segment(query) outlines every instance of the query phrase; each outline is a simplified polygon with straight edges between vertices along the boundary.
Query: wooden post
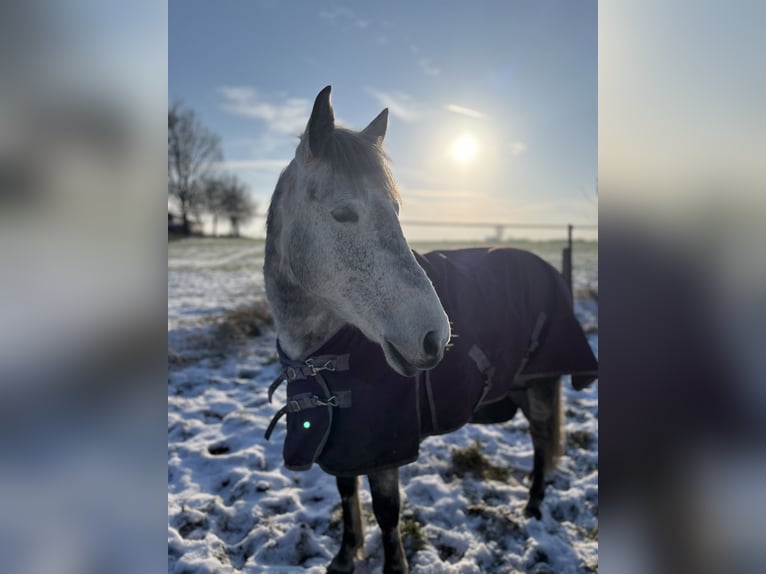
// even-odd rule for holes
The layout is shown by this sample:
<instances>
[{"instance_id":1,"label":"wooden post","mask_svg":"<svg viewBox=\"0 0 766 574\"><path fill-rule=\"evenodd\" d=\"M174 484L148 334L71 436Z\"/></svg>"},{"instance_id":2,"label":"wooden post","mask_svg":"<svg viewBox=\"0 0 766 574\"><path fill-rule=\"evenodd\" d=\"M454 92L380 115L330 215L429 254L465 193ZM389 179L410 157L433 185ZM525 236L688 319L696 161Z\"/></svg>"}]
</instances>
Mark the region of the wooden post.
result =
<instances>
[{"instance_id":1,"label":"wooden post","mask_svg":"<svg viewBox=\"0 0 766 574\"><path fill-rule=\"evenodd\" d=\"M569 224L568 227L568 232L567 247L564 248L562 254L562 273L571 293L573 292L572 271L572 239L573 225Z\"/></svg>"}]
</instances>

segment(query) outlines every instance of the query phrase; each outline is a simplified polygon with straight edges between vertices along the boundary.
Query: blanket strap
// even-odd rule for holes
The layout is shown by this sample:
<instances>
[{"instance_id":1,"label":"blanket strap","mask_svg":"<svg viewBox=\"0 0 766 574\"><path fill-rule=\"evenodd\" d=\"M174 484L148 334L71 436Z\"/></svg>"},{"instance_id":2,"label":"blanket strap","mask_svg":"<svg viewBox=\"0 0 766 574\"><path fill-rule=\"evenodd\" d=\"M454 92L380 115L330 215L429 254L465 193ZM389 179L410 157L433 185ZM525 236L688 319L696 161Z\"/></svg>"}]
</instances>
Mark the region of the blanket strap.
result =
<instances>
[{"instance_id":1,"label":"blanket strap","mask_svg":"<svg viewBox=\"0 0 766 574\"><path fill-rule=\"evenodd\" d=\"M495 368L486 355L475 343L468 352L469 357L474 361L478 369L483 376L485 385L491 385L495 372Z\"/></svg>"},{"instance_id":2,"label":"blanket strap","mask_svg":"<svg viewBox=\"0 0 766 574\"><path fill-rule=\"evenodd\" d=\"M349 408L352 406L351 397L351 391L339 391L332 395L327 399L323 399L315 394L311 393L304 393L296 395L284 406L278 410L270 422L264 436L268 441L272 433L278 422L285 414L298 412L322 406L338 408Z\"/></svg>"},{"instance_id":3,"label":"blanket strap","mask_svg":"<svg viewBox=\"0 0 766 574\"><path fill-rule=\"evenodd\" d=\"M527 364L531 356L539 346L539 339L546 321L547 320L547 316L545 312L540 312L530 337L530 341L526 352L514 377L514 382L517 381ZM518 388L515 384L513 387Z\"/></svg>"},{"instance_id":4,"label":"blanket strap","mask_svg":"<svg viewBox=\"0 0 766 574\"><path fill-rule=\"evenodd\" d=\"M343 355L326 355L308 358L304 361L293 361L280 356L283 367L276 379L271 383L268 389L268 398L270 404L274 393L284 381L300 380L316 376L320 371L345 371L349 370L349 354Z\"/></svg>"},{"instance_id":5,"label":"blanket strap","mask_svg":"<svg viewBox=\"0 0 766 574\"><path fill-rule=\"evenodd\" d=\"M282 383L286 381L284 371L283 369L270 385L268 389L268 400L270 404L272 402L272 398L274 393Z\"/></svg>"},{"instance_id":6,"label":"blanket strap","mask_svg":"<svg viewBox=\"0 0 766 574\"><path fill-rule=\"evenodd\" d=\"M270 437L279 420L287 413L287 406L282 406L284 407L280 408L270 422L264 435L266 440L270 440Z\"/></svg>"}]
</instances>

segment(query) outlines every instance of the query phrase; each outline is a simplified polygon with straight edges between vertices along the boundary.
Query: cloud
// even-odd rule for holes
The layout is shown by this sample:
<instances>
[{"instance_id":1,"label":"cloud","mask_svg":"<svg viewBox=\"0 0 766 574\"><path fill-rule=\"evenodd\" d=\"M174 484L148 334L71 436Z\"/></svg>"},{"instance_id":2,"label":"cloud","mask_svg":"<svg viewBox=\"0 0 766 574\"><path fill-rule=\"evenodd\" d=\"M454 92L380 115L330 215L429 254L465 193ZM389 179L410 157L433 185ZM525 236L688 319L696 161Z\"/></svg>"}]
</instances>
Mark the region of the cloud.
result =
<instances>
[{"instance_id":1,"label":"cloud","mask_svg":"<svg viewBox=\"0 0 766 574\"><path fill-rule=\"evenodd\" d=\"M422 70L428 75L433 76L437 76L441 74L441 70L432 65L431 61L427 58L422 58L419 60L419 64Z\"/></svg>"},{"instance_id":2,"label":"cloud","mask_svg":"<svg viewBox=\"0 0 766 574\"><path fill-rule=\"evenodd\" d=\"M410 49L411 53L415 56L420 56L417 61L418 64L421 69L426 75L435 76L440 75L441 71L439 68L435 67L429 58L422 57L420 47L416 44L410 44Z\"/></svg>"},{"instance_id":3,"label":"cloud","mask_svg":"<svg viewBox=\"0 0 766 574\"><path fill-rule=\"evenodd\" d=\"M478 119L486 119L487 115L479 111L461 106L453 104L449 104L444 107L445 110L455 113Z\"/></svg>"},{"instance_id":4,"label":"cloud","mask_svg":"<svg viewBox=\"0 0 766 574\"><path fill-rule=\"evenodd\" d=\"M417 104L412 100L411 96L401 92L396 92L392 93L380 91L373 88L367 87L366 91L382 105L388 108L391 114L407 122L417 121L422 117L422 113Z\"/></svg>"},{"instance_id":5,"label":"cloud","mask_svg":"<svg viewBox=\"0 0 766 574\"><path fill-rule=\"evenodd\" d=\"M512 155L517 156L525 152L527 148L526 143L518 141L516 142L511 142L509 145L510 151Z\"/></svg>"},{"instance_id":6,"label":"cloud","mask_svg":"<svg viewBox=\"0 0 766 574\"><path fill-rule=\"evenodd\" d=\"M283 134L297 135L303 131L310 113L310 100L300 98L288 98L277 104L266 101L255 89L248 87L241 87L225 86L218 89L224 100L222 105L223 109L236 115L266 121L269 130Z\"/></svg>"},{"instance_id":7,"label":"cloud","mask_svg":"<svg viewBox=\"0 0 766 574\"><path fill-rule=\"evenodd\" d=\"M324 20L333 25L345 25L347 28L351 26L361 29L368 28L370 21L358 17L349 9L345 7L338 7L331 10L323 10L319 12L320 19Z\"/></svg>"}]
</instances>

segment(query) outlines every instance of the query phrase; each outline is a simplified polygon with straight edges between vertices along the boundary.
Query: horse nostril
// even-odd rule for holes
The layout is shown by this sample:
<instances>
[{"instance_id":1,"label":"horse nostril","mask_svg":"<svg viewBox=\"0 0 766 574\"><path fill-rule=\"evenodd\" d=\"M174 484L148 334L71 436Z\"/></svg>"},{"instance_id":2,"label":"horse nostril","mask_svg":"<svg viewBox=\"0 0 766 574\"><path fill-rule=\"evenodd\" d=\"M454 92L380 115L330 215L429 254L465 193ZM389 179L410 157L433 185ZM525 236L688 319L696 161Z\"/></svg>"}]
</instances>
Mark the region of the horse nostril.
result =
<instances>
[{"instance_id":1,"label":"horse nostril","mask_svg":"<svg viewBox=\"0 0 766 574\"><path fill-rule=\"evenodd\" d=\"M423 350L425 355L431 357L437 356L440 352L438 338L436 332L432 330L427 333L424 338L423 343Z\"/></svg>"}]
</instances>

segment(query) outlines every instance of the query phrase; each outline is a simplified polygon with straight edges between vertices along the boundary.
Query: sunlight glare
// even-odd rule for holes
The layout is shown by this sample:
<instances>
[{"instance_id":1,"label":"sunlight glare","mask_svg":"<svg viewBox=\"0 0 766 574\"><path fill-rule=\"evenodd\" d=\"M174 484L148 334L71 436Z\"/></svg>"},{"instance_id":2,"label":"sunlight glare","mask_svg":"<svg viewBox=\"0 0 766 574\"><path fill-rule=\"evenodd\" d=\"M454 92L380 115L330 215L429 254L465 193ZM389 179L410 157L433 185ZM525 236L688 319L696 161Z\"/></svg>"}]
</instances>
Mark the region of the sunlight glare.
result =
<instances>
[{"instance_id":1,"label":"sunlight glare","mask_svg":"<svg viewBox=\"0 0 766 574\"><path fill-rule=\"evenodd\" d=\"M478 152L478 142L474 136L466 134L461 136L453 142L450 151L453 158L458 162L464 164L471 162L476 156Z\"/></svg>"}]
</instances>

